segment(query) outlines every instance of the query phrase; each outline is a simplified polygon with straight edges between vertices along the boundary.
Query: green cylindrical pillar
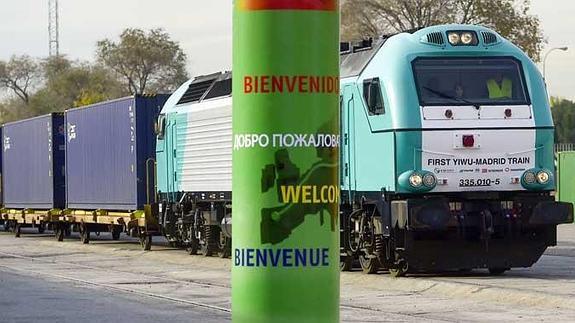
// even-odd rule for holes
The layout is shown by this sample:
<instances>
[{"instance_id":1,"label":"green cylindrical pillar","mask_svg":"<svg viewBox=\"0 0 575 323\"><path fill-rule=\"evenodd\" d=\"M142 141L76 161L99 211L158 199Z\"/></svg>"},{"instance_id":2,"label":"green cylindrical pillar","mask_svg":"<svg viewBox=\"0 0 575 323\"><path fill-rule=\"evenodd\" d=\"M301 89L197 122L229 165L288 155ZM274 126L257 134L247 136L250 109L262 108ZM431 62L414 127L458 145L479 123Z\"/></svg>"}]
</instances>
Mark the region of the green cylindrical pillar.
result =
<instances>
[{"instance_id":1,"label":"green cylindrical pillar","mask_svg":"<svg viewBox=\"0 0 575 323\"><path fill-rule=\"evenodd\" d=\"M340 195L338 175L339 151L339 6L338 0L235 0L234 10L233 99L233 188L232 317L234 322L339 322L339 203Z\"/></svg>"}]
</instances>

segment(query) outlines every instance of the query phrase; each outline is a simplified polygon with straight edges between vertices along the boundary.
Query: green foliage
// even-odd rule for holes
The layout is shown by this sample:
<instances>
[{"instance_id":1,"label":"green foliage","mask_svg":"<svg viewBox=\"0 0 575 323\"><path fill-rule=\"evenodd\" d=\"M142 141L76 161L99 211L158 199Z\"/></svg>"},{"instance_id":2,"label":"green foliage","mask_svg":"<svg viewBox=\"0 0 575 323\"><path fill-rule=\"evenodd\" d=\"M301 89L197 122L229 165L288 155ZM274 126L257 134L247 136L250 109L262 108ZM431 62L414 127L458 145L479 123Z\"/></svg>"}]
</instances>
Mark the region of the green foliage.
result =
<instances>
[{"instance_id":1,"label":"green foliage","mask_svg":"<svg viewBox=\"0 0 575 323\"><path fill-rule=\"evenodd\" d=\"M46 84L46 90L54 95L59 97L58 104L61 104L60 108L52 107L57 110L65 109L99 102L120 97L129 94L123 88L121 84L110 71L99 65L91 65L87 63L78 62L74 63L67 61L61 57L48 59L44 65Z\"/></svg>"},{"instance_id":2,"label":"green foliage","mask_svg":"<svg viewBox=\"0 0 575 323\"><path fill-rule=\"evenodd\" d=\"M2 122L7 122L71 108L116 98L126 95L121 84L110 71L98 65L93 65L83 62L73 62L61 56L48 58L40 64L42 86L33 93L29 93L27 103L19 99L7 99L0 108L0 117Z\"/></svg>"},{"instance_id":3,"label":"green foliage","mask_svg":"<svg viewBox=\"0 0 575 323\"><path fill-rule=\"evenodd\" d=\"M170 39L169 35L159 28L147 32L137 29L126 29L121 35L118 44L107 39L97 43L98 62L94 63L68 60L65 56L50 57L44 60L35 59L28 56L14 56L8 61L0 61L0 122L6 122L92 104L133 94L170 93L189 78L186 69L186 56L178 44Z\"/></svg>"},{"instance_id":4,"label":"green foliage","mask_svg":"<svg viewBox=\"0 0 575 323\"><path fill-rule=\"evenodd\" d=\"M16 95L24 104L28 104L30 99L30 91L32 91L39 81L41 73L41 69L39 63L34 59L26 55L20 56L12 56L9 61L6 62L0 61L0 88L8 91Z\"/></svg>"},{"instance_id":5,"label":"green foliage","mask_svg":"<svg viewBox=\"0 0 575 323\"><path fill-rule=\"evenodd\" d=\"M120 36L120 41L116 43L108 39L97 42L97 53L98 61L108 68L116 72L121 78L126 89L132 94L139 94L165 92L170 92L174 90L189 78L186 69L186 56L177 42L172 41L167 33L160 29L153 29L147 33L139 29L126 29Z\"/></svg>"},{"instance_id":6,"label":"green foliage","mask_svg":"<svg viewBox=\"0 0 575 323\"><path fill-rule=\"evenodd\" d=\"M535 61L540 61L544 39L538 17L529 14L530 0L345 0L342 5L342 38L348 40L367 38L440 24L453 23L483 25L493 29L520 47Z\"/></svg>"},{"instance_id":7,"label":"green foliage","mask_svg":"<svg viewBox=\"0 0 575 323\"><path fill-rule=\"evenodd\" d=\"M556 98L552 98L551 102L553 107L551 108L556 129L555 132L555 139L557 143L575 143L575 102L563 99Z\"/></svg>"}]
</instances>

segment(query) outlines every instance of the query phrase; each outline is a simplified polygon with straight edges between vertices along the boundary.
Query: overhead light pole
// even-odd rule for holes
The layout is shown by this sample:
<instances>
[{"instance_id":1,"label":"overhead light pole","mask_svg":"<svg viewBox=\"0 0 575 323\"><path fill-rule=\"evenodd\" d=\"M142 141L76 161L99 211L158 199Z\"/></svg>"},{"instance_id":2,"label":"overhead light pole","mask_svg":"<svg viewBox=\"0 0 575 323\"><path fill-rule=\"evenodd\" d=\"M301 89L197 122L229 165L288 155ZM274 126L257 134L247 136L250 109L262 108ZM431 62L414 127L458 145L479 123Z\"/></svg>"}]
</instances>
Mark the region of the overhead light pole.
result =
<instances>
[{"instance_id":1,"label":"overhead light pole","mask_svg":"<svg viewBox=\"0 0 575 323\"><path fill-rule=\"evenodd\" d=\"M49 33L49 56L59 56L59 23L58 0L48 0L49 14L49 19L48 23L49 23L48 29Z\"/></svg>"},{"instance_id":2,"label":"overhead light pole","mask_svg":"<svg viewBox=\"0 0 575 323\"><path fill-rule=\"evenodd\" d=\"M566 51L568 50L568 47L566 46L562 47L558 47L552 48L549 50L547 52L544 57L543 64L543 77L546 82L546 62L548 58L548 57L552 52L557 50Z\"/></svg>"}]
</instances>

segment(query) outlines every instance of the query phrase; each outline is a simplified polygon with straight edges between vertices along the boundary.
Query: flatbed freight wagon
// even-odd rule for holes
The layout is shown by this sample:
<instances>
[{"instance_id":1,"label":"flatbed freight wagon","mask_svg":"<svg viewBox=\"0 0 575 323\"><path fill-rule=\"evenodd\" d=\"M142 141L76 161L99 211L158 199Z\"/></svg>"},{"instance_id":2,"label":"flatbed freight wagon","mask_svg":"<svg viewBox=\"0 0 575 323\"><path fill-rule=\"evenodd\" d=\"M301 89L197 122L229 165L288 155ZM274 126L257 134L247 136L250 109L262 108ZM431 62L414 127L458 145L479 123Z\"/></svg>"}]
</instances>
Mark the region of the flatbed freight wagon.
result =
<instances>
[{"instance_id":1,"label":"flatbed freight wagon","mask_svg":"<svg viewBox=\"0 0 575 323\"><path fill-rule=\"evenodd\" d=\"M66 111L65 117L66 127L66 209L60 218L60 226L65 228L73 224L78 225L82 242L88 243L90 239L90 232L112 232L113 239L118 239L122 231L127 230L135 236L140 236L145 249L150 247L151 235L161 232L152 215L151 205L155 199L155 140L154 125L157 117L168 96L163 95L153 96L133 96Z\"/></svg>"},{"instance_id":2,"label":"flatbed freight wagon","mask_svg":"<svg viewBox=\"0 0 575 323\"><path fill-rule=\"evenodd\" d=\"M4 171L2 178L4 208L1 213L3 220L8 222L5 228L10 227L18 237L22 227L38 227L40 234L44 231L47 224L57 217L65 206L65 196L64 145L65 141L64 124L64 118L62 113L53 113L47 115L5 124L3 128L2 141L2 163Z\"/></svg>"}]
</instances>

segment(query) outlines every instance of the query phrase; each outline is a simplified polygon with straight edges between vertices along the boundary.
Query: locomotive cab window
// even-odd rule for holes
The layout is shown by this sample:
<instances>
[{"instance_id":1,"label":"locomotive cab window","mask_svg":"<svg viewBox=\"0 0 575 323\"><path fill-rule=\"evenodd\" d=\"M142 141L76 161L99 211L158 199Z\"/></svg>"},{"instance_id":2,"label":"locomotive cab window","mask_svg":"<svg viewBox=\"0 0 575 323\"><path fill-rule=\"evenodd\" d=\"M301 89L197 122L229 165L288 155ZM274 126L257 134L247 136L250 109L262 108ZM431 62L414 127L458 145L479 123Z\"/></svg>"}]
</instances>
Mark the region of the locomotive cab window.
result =
<instances>
[{"instance_id":1,"label":"locomotive cab window","mask_svg":"<svg viewBox=\"0 0 575 323\"><path fill-rule=\"evenodd\" d=\"M518 60L511 58L421 58L414 61L413 66L418 93L421 106L451 105L455 106L484 105L526 105L530 103L521 64Z\"/></svg>"},{"instance_id":2,"label":"locomotive cab window","mask_svg":"<svg viewBox=\"0 0 575 323\"><path fill-rule=\"evenodd\" d=\"M374 78L365 80L363 84L363 94L366 105L368 108L369 115L380 115L385 113L384 103L381 88L381 84L379 78Z\"/></svg>"}]
</instances>

